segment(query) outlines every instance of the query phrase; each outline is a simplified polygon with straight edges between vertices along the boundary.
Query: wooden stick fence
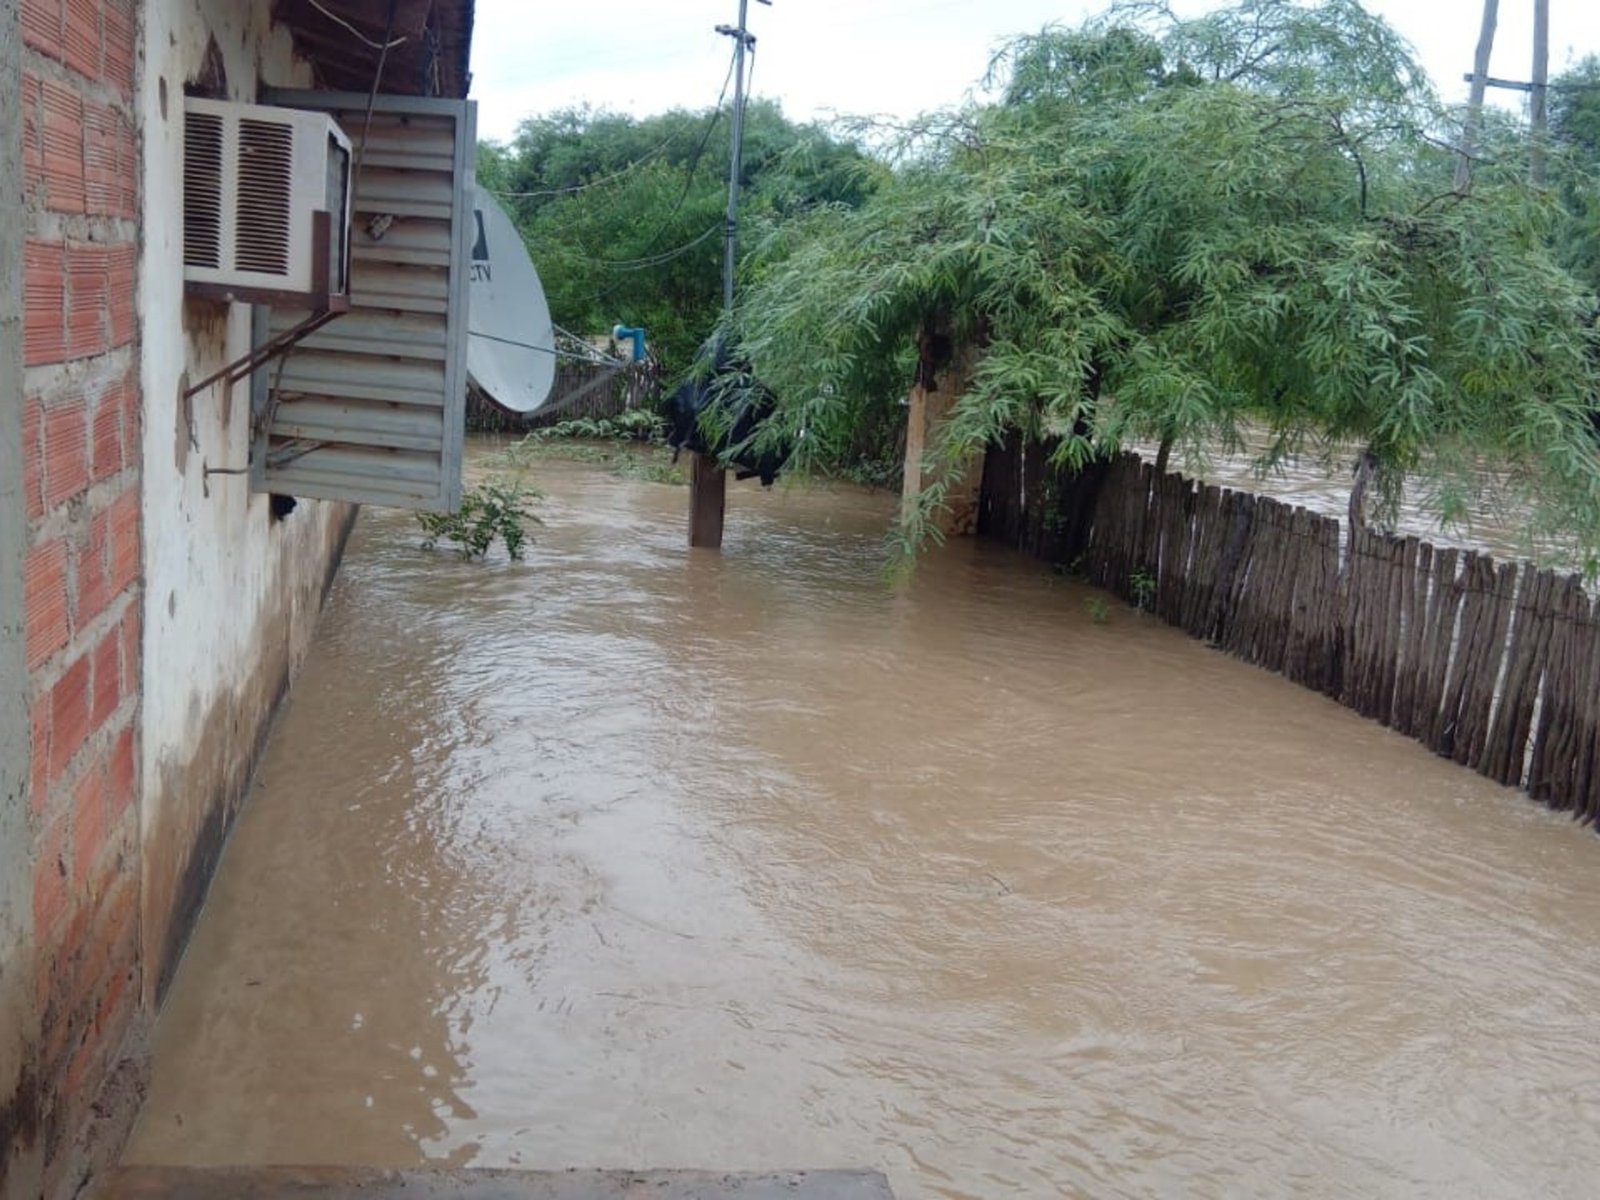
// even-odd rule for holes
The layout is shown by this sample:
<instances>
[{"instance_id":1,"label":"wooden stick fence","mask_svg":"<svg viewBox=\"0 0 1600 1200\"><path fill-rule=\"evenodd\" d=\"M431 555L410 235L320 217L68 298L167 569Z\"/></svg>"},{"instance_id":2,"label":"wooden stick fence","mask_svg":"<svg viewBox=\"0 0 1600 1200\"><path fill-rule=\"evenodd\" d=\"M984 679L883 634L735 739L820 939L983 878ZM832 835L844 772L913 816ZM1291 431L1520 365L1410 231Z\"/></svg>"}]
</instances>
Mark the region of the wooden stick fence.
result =
<instances>
[{"instance_id":1,"label":"wooden stick fence","mask_svg":"<svg viewBox=\"0 0 1600 1200\"><path fill-rule=\"evenodd\" d=\"M615 417L632 408L654 403L660 391L660 369L649 361L620 368L600 363L563 360L558 368L548 403L532 415L516 414L501 407L477 388L468 389L466 425L469 431L488 433L526 432L576 418L598 419Z\"/></svg>"},{"instance_id":2,"label":"wooden stick fence","mask_svg":"<svg viewBox=\"0 0 1600 1200\"><path fill-rule=\"evenodd\" d=\"M1347 539L1338 520L1257 495L1197 483L1128 455L1074 474L1052 467L1048 447L1013 443L991 448L986 464L978 533L1016 546L1029 554L1077 569L1094 585L1148 606L1160 618L1234 655L1318 691L1456 761L1587 822L1600 818L1600 613L1576 576L1364 530Z\"/></svg>"}]
</instances>

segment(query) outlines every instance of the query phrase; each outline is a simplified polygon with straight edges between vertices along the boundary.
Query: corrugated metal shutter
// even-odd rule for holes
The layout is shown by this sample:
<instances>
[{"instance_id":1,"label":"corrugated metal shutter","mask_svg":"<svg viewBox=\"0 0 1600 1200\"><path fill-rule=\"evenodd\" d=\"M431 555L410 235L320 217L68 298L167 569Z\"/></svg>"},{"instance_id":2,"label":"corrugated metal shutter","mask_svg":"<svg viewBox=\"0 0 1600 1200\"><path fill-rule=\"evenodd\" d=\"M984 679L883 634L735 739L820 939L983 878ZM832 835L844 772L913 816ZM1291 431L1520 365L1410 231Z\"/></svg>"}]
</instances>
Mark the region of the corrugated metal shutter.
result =
<instances>
[{"instance_id":1,"label":"corrugated metal shutter","mask_svg":"<svg viewBox=\"0 0 1600 1200\"><path fill-rule=\"evenodd\" d=\"M465 101L378 95L354 195L350 310L256 373L253 390L256 432L252 453L252 487L257 491L433 511L451 511L460 504L475 146L475 104ZM268 103L330 112L357 146L368 124L366 95L274 90ZM257 307L254 330L258 345L306 317L304 310Z\"/></svg>"}]
</instances>

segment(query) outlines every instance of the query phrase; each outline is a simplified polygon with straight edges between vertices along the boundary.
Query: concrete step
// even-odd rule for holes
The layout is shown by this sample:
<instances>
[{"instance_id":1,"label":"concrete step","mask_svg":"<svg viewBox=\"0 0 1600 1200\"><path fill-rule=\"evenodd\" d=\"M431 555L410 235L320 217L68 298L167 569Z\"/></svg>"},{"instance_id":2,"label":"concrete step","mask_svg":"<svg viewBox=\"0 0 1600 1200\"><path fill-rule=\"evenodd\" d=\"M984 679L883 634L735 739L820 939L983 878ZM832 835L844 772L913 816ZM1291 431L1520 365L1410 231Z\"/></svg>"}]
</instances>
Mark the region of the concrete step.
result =
<instances>
[{"instance_id":1,"label":"concrete step","mask_svg":"<svg viewBox=\"0 0 1600 1200\"><path fill-rule=\"evenodd\" d=\"M135 1166L119 1169L91 1193L94 1200L894 1200L886 1181L879 1173L848 1171L801 1171L765 1174L730 1174L682 1171L642 1172L596 1171L532 1172L498 1170L390 1171L363 1168L291 1167L211 1169Z\"/></svg>"}]
</instances>

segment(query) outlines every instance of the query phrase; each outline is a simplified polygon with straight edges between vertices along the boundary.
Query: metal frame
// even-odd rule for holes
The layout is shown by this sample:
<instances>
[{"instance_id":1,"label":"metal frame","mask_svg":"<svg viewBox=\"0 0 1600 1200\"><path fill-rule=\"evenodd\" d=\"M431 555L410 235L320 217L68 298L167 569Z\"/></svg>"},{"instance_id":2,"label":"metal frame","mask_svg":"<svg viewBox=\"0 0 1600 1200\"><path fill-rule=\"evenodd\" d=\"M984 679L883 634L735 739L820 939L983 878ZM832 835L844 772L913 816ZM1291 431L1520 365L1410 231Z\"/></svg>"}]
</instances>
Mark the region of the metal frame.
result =
<instances>
[{"instance_id":1,"label":"metal frame","mask_svg":"<svg viewBox=\"0 0 1600 1200\"><path fill-rule=\"evenodd\" d=\"M349 296L331 294L328 254L332 235L332 216L324 211L317 211L313 219L312 251L317 273L316 286L310 297L312 312L306 320L231 362L184 392L182 399L186 402L224 378L230 387L254 374L261 366L289 350L294 345L349 309ZM297 293L240 289L218 284L186 284L186 294L229 301L271 302L274 297L299 304L307 298Z\"/></svg>"},{"instance_id":2,"label":"metal frame","mask_svg":"<svg viewBox=\"0 0 1600 1200\"><path fill-rule=\"evenodd\" d=\"M451 249L451 269L444 316L443 425L437 491L425 507L454 509L460 502L467 383L465 350L469 329L470 248L473 233L472 208L476 152L476 104L467 100L293 89L264 89L261 102L338 114L355 142L360 136L360 129L350 129L351 114L374 113L402 118L410 116L445 118L453 122L452 201L448 236ZM275 416L274 391L267 377L257 376L252 407L264 429L252 448L252 489L259 491L284 491L283 481L269 482L267 472L278 461L268 462L266 450ZM385 500L348 495L336 484L321 492L305 487L303 481L295 490L311 497L383 504ZM352 190L352 224L357 224L356 212L371 213L362 207L362 180L356 178ZM294 447L294 458L302 458L331 443L324 441ZM266 338L267 310L257 309L256 338ZM352 260L352 289L359 268Z\"/></svg>"}]
</instances>

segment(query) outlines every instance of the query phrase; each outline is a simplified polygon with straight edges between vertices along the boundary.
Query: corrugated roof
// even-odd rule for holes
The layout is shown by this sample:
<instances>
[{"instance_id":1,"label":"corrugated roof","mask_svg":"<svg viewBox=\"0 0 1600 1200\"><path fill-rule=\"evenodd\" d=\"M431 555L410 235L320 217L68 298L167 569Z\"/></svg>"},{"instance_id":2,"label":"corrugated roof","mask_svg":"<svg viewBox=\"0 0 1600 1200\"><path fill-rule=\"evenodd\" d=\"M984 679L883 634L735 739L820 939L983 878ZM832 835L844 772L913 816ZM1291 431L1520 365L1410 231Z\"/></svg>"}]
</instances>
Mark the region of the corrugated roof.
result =
<instances>
[{"instance_id":1,"label":"corrugated roof","mask_svg":"<svg viewBox=\"0 0 1600 1200\"><path fill-rule=\"evenodd\" d=\"M473 0L276 0L273 17L292 31L298 51L312 63L318 88L341 91L369 92L382 57L383 72L378 91L385 93L464 98L470 86L470 55L474 14ZM385 58L381 49L387 39L390 48Z\"/></svg>"}]
</instances>

